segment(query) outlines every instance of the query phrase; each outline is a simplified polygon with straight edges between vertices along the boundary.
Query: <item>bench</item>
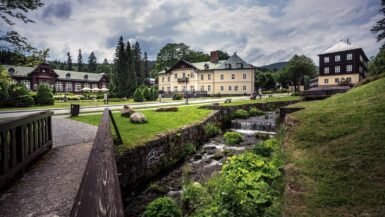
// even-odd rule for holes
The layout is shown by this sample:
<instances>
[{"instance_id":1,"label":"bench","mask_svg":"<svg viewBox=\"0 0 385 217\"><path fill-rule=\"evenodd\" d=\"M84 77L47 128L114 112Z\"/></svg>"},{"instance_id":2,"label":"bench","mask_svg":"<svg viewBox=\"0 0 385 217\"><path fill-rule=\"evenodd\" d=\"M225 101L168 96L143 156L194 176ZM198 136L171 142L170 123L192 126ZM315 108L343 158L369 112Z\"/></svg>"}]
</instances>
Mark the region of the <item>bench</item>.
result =
<instances>
[{"instance_id":1,"label":"bench","mask_svg":"<svg viewBox=\"0 0 385 217\"><path fill-rule=\"evenodd\" d=\"M225 103L231 103L231 99L227 99L226 98Z\"/></svg>"}]
</instances>

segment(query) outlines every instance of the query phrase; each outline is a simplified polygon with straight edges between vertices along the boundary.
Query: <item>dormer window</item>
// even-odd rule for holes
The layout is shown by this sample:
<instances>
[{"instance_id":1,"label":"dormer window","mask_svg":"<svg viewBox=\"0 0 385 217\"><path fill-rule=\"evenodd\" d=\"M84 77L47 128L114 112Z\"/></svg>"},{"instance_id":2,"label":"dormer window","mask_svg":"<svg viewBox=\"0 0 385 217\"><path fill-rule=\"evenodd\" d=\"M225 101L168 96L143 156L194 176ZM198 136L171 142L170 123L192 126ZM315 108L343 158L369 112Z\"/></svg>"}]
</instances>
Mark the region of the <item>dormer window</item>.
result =
<instances>
[{"instance_id":1,"label":"dormer window","mask_svg":"<svg viewBox=\"0 0 385 217\"><path fill-rule=\"evenodd\" d=\"M243 68L243 63L236 63L237 68Z\"/></svg>"},{"instance_id":2,"label":"dormer window","mask_svg":"<svg viewBox=\"0 0 385 217\"><path fill-rule=\"evenodd\" d=\"M88 80L88 75L84 75L84 79L87 80Z\"/></svg>"},{"instance_id":3,"label":"dormer window","mask_svg":"<svg viewBox=\"0 0 385 217\"><path fill-rule=\"evenodd\" d=\"M67 79L71 77L71 74L69 73L67 73L66 76Z\"/></svg>"},{"instance_id":4,"label":"dormer window","mask_svg":"<svg viewBox=\"0 0 385 217\"><path fill-rule=\"evenodd\" d=\"M205 70L208 70L209 69L209 65L207 63L205 64L204 65Z\"/></svg>"},{"instance_id":5,"label":"dormer window","mask_svg":"<svg viewBox=\"0 0 385 217\"><path fill-rule=\"evenodd\" d=\"M8 71L10 75L14 75L15 71L15 69L13 68L9 68Z\"/></svg>"},{"instance_id":6,"label":"dormer window","mask_svg":"<svg viewBox=\"0 0 385 217\"><path fill-rule=\"evenodd\" d=\"M231 69L231 64L227 63L225 65L226 70L227 69Z\"/></svg>"},{"instance_id":7,"label":"dormer window","mask_svg":"<svg viewBox=\"0 0 385 217\"><path fill-rule=\"evenodd\" d=\"M46 70L44 69L42 69L42 73L46 73Z\"/></svg>"}]
</instances>

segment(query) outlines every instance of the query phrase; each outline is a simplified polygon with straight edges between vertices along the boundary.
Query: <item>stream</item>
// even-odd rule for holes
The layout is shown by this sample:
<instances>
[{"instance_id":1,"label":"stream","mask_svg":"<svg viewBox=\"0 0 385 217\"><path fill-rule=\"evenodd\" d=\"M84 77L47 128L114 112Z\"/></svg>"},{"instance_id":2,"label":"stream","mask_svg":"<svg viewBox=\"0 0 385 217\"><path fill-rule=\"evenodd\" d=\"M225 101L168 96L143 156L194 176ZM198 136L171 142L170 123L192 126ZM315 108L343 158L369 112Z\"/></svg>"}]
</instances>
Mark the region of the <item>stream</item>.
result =
<instances>
[{"instance_id":1,"label":"stream","mask_svg":"<svg viewBox=\"0 0 385 217\"><path fill-rule=\"evenodd\" d=\"M196 153L159 178L155 180L142 191L133 193L129 196L125 198L125 215L131 217L138 217L143 213L147 204L159 197L165 196L169 196L174 198L178 201L182 192L183 177L187 175L192 181L202 183L209 179L212 175L220 171L223 164L228 157L239 154L249 149L253 149L254 144L261 142L261 136L256 135L264 134L263 138L268 138L274 135L276 115L275 112L267 112L266 115L260 116L250 117L246 119L234 119L231 123L231 129L226 131L233 131L242 134L243 140L241 143L235 146L229 146L224 144L224 138L223 134L214 137L210 141L199 147Z\"/></svg>"}]
</instances>

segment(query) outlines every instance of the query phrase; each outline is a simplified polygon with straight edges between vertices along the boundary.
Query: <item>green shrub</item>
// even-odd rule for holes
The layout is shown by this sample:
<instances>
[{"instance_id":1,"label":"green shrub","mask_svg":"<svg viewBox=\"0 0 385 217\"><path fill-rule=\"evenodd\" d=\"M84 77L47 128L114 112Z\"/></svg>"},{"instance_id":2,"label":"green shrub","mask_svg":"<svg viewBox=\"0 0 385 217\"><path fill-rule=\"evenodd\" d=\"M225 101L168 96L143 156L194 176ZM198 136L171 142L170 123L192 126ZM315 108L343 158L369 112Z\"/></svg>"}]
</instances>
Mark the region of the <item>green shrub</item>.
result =
<instances>
[{"instance_id":1,"label":"green shrub","mask_svg":"<svg viewBox=\"0 0 385 217\"><path fill-rule=\"evenodd\" d=\"M139 88L137 88L134 93L133 96L134 101L137 102L143 102L144 100L144 96L142 90Z\"/></svg>"},{"instance_id":2,"label":"green shrub","mask_svg":"<svg viewBox=\"0 0 385 217\"><path fill-rule=\"evenodd\" d=\"M245 110L243 109L239 109L235 111L233 117L234 115L234 118L246 119L247 118L250 116L248 112Z\"/></svg>"},{"instance_id":3,"label":"green shrub","mask_svg":"<svg viewBox=\"0 0 385 217\"><path fill-rule=\"evenodd\" d=\"M215 125L216 124L211 123L207 123L204 128L205 133L208 137L212 137L217 135L221 132L220 128Z\"/></svg>"},{"instance_id":4,"label":"green shrub","mask_svg":"<svg viewBox=\"0 0 385 217\"><path fill-rule=\"evenodd\" d=\"M148 204L146 208L144 213L144 217L178 217L182 216L181 211L173 199L169 197L162 197L155 200Z\"/></svg>"},{"instance_id":5,"label":"green shrub","mask_svg":"<svg viewBox=\"0 0 385 217\"><path fill-rule=\"evenodd\" d=\"M289 90L285 88L280 88L282 89L275 91L278 93L289 93Z\"/></svg>"},{"instance_id":6,"label":"green shrub","mask_svg":"<svg viewBox=\"0 0 385 217\"><path fill-rule=\"evenodd\" d=\"M243 141L242 135L236 132L226 132L224 135L224 140L226 145L234 145L238 144Z\"/></svg>"},{"instance_id":7,"label":"green shrub","mask_svg":"<svg viewBox=\"0 0 385 217\"><path fill-rule=\"evenodd\" d=\"M146 88L143 89L143 96L146 101L151 101L152 100L152 96L150 92L150 89L146 87Z\"/></svg>"},{"instance_id":8,"label":"green shrub","mask_svg":"<svg viewBox=\"0 0 385 217\"><path fill-rule=\"evenodd\" d=\"M177 93L173 94L173 95L172 99L175 100L181 100L182 99L182 95L178 93Z\"/></svg>"},{"instance_id":9,"label":"green shrub","mask_svg":"<svg viewBox=\"0 0 385 217\"><path fill-rule=\"evenodd\" d=\"M272 153L278 149L278 142L274 139L270 139L265 141L264 141L258 144L255 144L254 147L253 152L258 155L265 157L271 157Z\"/></svg>"},{"instance_id":10,"label":"green shrub","mask_svg":"<svg viewBox=\"0 0 385 217\"><path fill-rule=\"evenodd\" d=\"M158 90L156 88L152 87L150 90L151 96L151 100L155 101L156 100L158 99Z\"/></svg>"},{"instance_id":11,"label":"green shrub","mask_svg":"<svg viewBox=\"0 0 385 217\"><path fill-rule=\"evenodd\" d=\"M183 208L187 210L189 213L197 210L201 207L206 204L208 197L207 198L207 193L200 183L196 182L192 182L194 183L189 183L183 186L183 192L181 197L183 205Z\"/></svg>"},{"instance_id":12,"label":"green shrub","mask_svg":"<svg viewBox=\"0 0 385 217\"><path fill-rule=\"evenodd\" d=\"M9 99L8 101L11 106L20 107L26 107L30 106L34 104L34 101L29 92L23 84L12 84L8 87Z\"/></svg>"},{"instance_id":13,"label":"green shrub","mask_svg":"<svg viewBox=\"0 0 385 217\"><path fill-rule=\"evenodd\" d=\"M187 143L186 145L185 143L185 155L189 156L195 153L196 153L197 150L195 145L191 143Z\"/></svg>"},{"instance_id":14,"label":"green shrub","mask_svg":"<svg viewBox=\"0 0 385 217\"><path fill-rule=\"evenodd\" d=\"M40 84L42 85L39 85L38 90L36 96L36 103L40 105L53 105L54 103L54 99L53 94L51 89L48 85L44 84Z\"/></svg>"},{"instance_id":15,"label":"green shrub","mask_svg":"<svg viewBox=\"0 0 385 217\"><path fill-rule=\"evenodd\" d=\"M260 116L265 115L265 112L262 111L256 108L250 108L249 113L250 116Z\"/></svg>"},{"instance_id":16,"label":"green shrub","mask_svg":"<svg viewBox=\"0 0 385 217\"><path fill-rule=\"evenodd\" d=\"M0 82L0 107L5 107L7 103L9 95L8 92L8 88L6 84L2 82Z\"/></svg>"},{"instance_id":17,"label":"green shrub","mask_svg":"<svg viewBox=\"0 0 385 217\"><path fill-rule=\"evenodd\" d=\"M294 92L290 95L293 96L301 96L301 93L299 92Z\"/></svg>"},{"instance_id":18,"label":"green shrub","mask_svg":"<svg viewBox=\"0 0 385 217\"><path fill-rule=\"evenodd\" d=\"M161 185L158 183L151 183L148 188L150 190L157 193L167 193L167 187L163 185Z\"/></svg>"}]
</instances>

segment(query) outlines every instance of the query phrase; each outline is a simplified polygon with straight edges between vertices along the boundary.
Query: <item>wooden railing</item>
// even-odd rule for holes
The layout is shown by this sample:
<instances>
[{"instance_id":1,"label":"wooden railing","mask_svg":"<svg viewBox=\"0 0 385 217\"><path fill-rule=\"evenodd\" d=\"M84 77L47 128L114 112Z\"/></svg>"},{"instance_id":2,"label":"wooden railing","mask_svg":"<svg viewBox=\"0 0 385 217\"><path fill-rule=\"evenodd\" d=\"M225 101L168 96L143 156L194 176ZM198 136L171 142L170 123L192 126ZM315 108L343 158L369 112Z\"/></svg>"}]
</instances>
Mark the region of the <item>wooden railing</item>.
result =
<instances>
[{"instance_id":1,"label":"wooden railing","mask_svg":"<svg viewBox=\"0 0 385 217\"><path fill-rule=\"evenodd\" d=\"M81 217L86 216L100 217L98 216L120 217L124 217L124 212L119 181L117 171L114 148L114 143L110 123L111 121L115 130L118 143L123 143L111 112L107 107L103 113L102 119L100 122L93 146L91 151L79 189L72 208L70 216L77 216Z\"/></svg>"},{"instance_id":2,"label":"wooden railing","mask_svg":"<svg viewBox=\"0 0 385 217\"><path fill-rule=\"evenodd\" d=\"M0 121L0 188L4 187L18 175L23 175L26 169L29 165L52 147L52 127L51 116L54 114L50 111L46 111L15 118L11 118Z\"/></svg>"}]
</instances>

